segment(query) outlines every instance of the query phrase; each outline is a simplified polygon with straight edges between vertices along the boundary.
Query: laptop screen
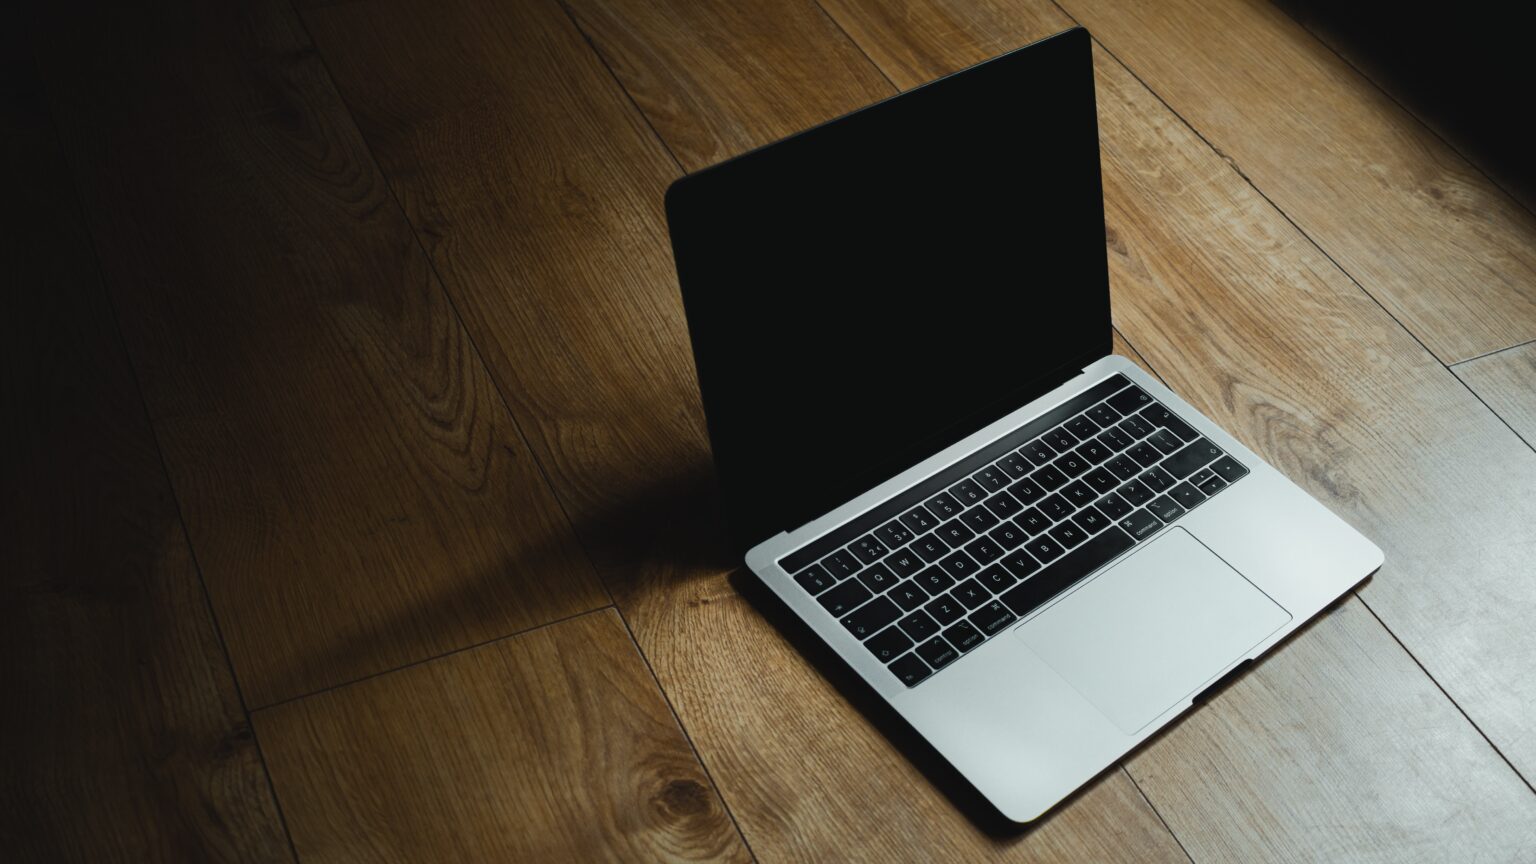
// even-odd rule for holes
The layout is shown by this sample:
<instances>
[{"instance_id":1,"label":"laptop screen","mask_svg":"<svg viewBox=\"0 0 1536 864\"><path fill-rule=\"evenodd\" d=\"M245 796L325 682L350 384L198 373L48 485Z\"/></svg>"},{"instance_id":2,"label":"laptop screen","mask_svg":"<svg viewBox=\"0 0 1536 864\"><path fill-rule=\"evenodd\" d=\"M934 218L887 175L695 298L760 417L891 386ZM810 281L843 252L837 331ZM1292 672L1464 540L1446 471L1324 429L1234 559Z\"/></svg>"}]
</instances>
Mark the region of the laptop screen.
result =
<instances>
[{"instance_id":1,"label":"laptop screen","mask_svg":"<svg viewBox=\"0 0 1536 864\"><path fill-rule=\"evenodd\" d=\"M1090 45L1087 32L1076 28L677 181L667 194L668 219L718 473L736 540L745 546L801 525L1036 397L1110 351L1111 337L1103 212Z\"/></svg>"}]
</instances>

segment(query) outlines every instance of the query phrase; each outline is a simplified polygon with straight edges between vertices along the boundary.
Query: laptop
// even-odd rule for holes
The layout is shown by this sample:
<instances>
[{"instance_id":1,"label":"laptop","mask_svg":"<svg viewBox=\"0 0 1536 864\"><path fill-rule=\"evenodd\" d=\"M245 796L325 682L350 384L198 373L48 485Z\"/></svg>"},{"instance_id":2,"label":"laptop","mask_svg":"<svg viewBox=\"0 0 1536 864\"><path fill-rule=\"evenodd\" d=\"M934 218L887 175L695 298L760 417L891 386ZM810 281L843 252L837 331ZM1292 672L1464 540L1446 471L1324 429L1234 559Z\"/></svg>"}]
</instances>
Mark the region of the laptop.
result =
<instances>
[{"instance_id":1,"label":"laptop","mask_svg":"<svg viewBox=\"0 0 1536 864\"><path fill-rule=\"evenodd\" d=\"M1090 36L1078 27L677 180L666 193L667 218L727 520L751 573L1009 820L1030 822L1107 768L1377 570L1384 557L1375 545L1133 362L1114 354Z\"/></svg>"}]
</instances>

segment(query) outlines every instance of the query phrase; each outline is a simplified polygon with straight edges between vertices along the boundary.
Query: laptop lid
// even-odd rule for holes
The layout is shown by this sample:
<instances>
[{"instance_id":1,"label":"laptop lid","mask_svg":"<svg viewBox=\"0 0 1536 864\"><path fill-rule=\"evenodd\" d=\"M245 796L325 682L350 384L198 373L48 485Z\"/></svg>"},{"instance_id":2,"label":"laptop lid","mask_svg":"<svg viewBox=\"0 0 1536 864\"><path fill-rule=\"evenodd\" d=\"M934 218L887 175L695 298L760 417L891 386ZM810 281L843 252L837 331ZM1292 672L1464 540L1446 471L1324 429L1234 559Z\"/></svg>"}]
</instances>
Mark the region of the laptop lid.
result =
<instances>
[{"instance_id":1,"label":"laptop lid","mask_svg":"<svg viewBox=\"0 0 1536 864\"><path fill-rule=\"evenodd\" d=\"M820 515L1052 388L1112 349L1107 268L1090 38L1078 27L675 181L666 195L667 216L713 451L733 536L743 549Z\"/></svg>"}]
</instances>

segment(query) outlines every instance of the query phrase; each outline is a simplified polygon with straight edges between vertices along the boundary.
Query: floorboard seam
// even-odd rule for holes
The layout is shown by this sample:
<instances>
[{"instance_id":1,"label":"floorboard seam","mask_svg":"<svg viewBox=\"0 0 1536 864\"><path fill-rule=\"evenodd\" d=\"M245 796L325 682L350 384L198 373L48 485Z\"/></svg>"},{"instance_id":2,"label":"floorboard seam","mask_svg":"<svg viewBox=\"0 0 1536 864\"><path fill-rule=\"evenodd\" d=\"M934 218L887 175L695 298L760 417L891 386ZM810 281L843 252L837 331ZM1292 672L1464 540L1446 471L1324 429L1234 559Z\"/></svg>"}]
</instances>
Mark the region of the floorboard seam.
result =
<instances>
[{"instance_id":1,"label":"floorboard seam","mask_svg":"<svg viewBox=\"0 0 1536 864\"><path fill-rule=\"evenodd\" d=\"M96 285L107 305L118 349L134 386L143 420L159 466L164 491L171 503L203 601L203 605L218 644L247 729L250 734L280 829L295 862L300 861L294 839L275 787L267 760L254 730L252 716L207 586L207 582L188 528L183 507L171 476L158 431L153 421L139 372L122 329L122 315L111 292L81 191L74 177L66 177L75 203L80 232L90 246L91 266L96 275ZM46 111L64 166L70 168L68 151L63 147L64 137L38 63L34 60L34 66L39 68L39 79Z\"/></svg>"}]
</instances>

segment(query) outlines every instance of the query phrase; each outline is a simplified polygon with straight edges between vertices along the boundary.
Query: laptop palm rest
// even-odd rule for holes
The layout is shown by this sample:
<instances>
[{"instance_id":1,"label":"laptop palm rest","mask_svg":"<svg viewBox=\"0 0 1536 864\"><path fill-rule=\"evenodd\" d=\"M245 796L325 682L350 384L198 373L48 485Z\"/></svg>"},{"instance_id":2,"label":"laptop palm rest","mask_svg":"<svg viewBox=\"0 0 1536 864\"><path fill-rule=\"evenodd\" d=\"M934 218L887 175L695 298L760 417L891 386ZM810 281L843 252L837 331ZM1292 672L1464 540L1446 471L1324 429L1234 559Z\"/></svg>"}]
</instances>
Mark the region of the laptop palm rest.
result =
<instances>
[{"instance_id":1,"label":"laptop palm rest","mask_svg":"<svg viewBox=\"0 0 1536 864\"><path fill-rule=\"evenodd\" d=\"M1175 528L1096 577L1015 631L1028 647L1126 734L1131 735L1215 678L1220 672L1292 619L1289 614L1180 526Z\"/></svg>"}]
</instances>

